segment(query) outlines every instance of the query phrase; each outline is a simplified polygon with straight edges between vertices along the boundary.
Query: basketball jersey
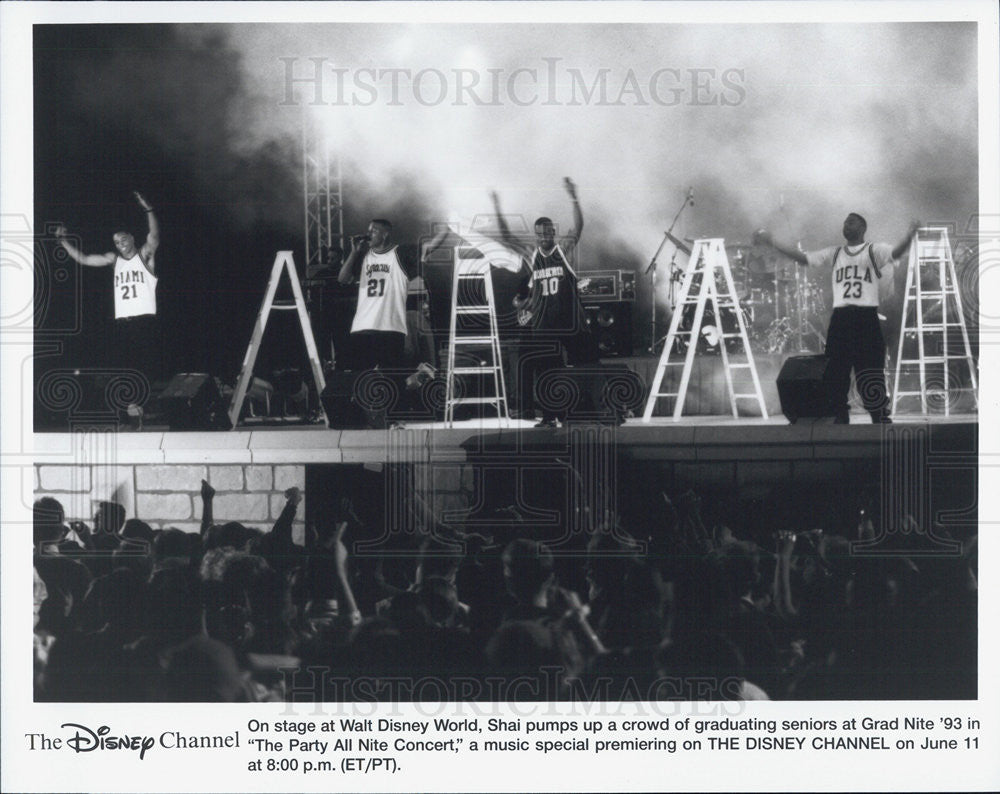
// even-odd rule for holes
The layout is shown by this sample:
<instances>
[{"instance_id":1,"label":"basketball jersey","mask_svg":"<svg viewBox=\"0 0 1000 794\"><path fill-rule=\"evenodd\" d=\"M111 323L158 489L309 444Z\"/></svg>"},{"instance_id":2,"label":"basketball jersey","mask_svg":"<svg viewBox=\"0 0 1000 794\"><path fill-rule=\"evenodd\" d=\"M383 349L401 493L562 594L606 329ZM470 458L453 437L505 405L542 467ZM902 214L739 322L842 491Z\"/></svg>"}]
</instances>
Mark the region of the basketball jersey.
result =
<instances>
[{"instance_id":1,"label":"basketball jersey","mask_svg":"<svg viewBox=\"0 0 1000 794\"><path fill-rule=\"evenodd\" d=\"M369 250L363 260L360 274L358 303L351 329L352 333L363 331L376 331L406 333L406 303L408 279L397 254L397 245L380 254Z\"/></svg>"},{"instance_id":2,"label":"basketball jersey","mask_svg":"<svg viewBox=\"0 0 1000 794\"><path fill-rule=\"evenodd\" d=\"M533 252L530 264L531 275L529 284L531 303L535 307L536 327L543 329L562 330L570 331L576 329L578 317L576 309L577 299L576 283L577 278L560 247L556 245L547 255L537 248Z\"/></svg>"},{"instance_id":3,"label":"basketball jersey","mask_svg":"<svg viewBox=\"0 0 1000 794\"><path fill-rule=\"evenodd\" d=\"M866 243L856 252L850 252L847 247L838 248L833 254L832 269L833 303L834 308L850 306L879 307L879 283L883 269L878 263L880 251L870 243ZM885 267L891 263L891 253L884 262Z\"/></svg>"},{"instance_id":4,"label":"basketball jersey","mask_svg":"<svg viewBox=\"0 0 1000 794\"><path fill-rule=\"evenodd\" d=\"M127 260L118 255L114 264L115 319L121 319L156 314L156 303L155 292L158 279L148 270L138 250L134 255Z\"/></svg>"}]
</instances>

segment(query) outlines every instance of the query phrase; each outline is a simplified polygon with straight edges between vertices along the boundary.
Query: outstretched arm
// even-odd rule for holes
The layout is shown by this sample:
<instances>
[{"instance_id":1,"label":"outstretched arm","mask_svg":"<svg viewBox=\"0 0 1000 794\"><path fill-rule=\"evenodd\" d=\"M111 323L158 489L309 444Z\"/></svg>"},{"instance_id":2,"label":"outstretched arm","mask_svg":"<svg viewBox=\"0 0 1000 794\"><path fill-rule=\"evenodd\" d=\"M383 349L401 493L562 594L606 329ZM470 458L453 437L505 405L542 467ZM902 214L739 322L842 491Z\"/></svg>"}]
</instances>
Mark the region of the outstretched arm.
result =
<instances>
[{"instance_id":1,"label":"outstretched arm","mask_svg":"<svg viewBox=\"0 0 1000 794\"><path fill-rule=\"evenodd\" d=\"M754 233L753 238L754 244L763 244L771 247L802 265L808 265L806 254L798 248L774 240L770 232L765 229L760 229Z\"/></svg>"},{"instance_id":2,"label":"outstretched arm","mask_svg":"<svg viewBox=\"0 0 1000 794\"><path fill-rule=\"evenodd\" d=\"M56 228L54 233L60 244L75 261L82 265L97 267L112 265L115 260L115 255L111 253L103 254L93 254L89 255L85 254L67 239L67 231L65 227L61 225Z\"/></svg>"},{"instance_id":3,"label":"outstretched arm","mask_svg":"<svg viewBox=\"0 0 1000 794\"><path fill-rule=\"evenodd\" d=\"M905 253L922 224L917 219L911 222L905 237L892 249L892 259L897 259Z\"/></svg>"}]
</instances>

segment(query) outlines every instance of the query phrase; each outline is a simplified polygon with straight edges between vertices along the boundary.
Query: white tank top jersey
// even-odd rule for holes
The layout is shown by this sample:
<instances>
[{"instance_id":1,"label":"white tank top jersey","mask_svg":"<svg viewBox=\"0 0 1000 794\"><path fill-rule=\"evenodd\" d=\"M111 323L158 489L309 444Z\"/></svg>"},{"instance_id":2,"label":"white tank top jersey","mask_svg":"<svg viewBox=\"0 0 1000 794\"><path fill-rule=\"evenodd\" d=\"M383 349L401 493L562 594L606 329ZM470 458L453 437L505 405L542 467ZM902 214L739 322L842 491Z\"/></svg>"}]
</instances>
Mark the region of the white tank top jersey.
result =
<instances>
[{"instance_id":1,"label":"white tank top jersey","mask_svg":"<svg viewBox=\"0 0 1000 794\"><path fill-rule=\"evenodd\" d=\"M361 266L358 303L351 329L352 333L363 331L377 331L406 333L406 303L408 278L399 260L396 247L381 253L369 251L365 256Z\"/></svg>"},{"instance_id":2,"label":"white tank top jersey","mask_svg":"<svg viewBox=\"0 0 1000 794\"><path fill-rule=\"evenodd\" d=\"M833 292L833 308L849 306L879 307L879 282L881 277L885 277L893 263L891 248L888 244L866 243L853 252L848 245L824 250L806 255L810 266L830 267Z\"/></svg>"},{"instance_id":3,"label":"white tank top jersey","mask_svg":"<svg viewBox=\"0 0 1000 794\"><path fill-rule=\"evenodd\" d=\"M138 250L132 257L126 260L119 255L116 259L114 268L115 318L119 319L156 314L156 301L155 292L158 279L147 268Z\"/></svg>"}]
</instances>

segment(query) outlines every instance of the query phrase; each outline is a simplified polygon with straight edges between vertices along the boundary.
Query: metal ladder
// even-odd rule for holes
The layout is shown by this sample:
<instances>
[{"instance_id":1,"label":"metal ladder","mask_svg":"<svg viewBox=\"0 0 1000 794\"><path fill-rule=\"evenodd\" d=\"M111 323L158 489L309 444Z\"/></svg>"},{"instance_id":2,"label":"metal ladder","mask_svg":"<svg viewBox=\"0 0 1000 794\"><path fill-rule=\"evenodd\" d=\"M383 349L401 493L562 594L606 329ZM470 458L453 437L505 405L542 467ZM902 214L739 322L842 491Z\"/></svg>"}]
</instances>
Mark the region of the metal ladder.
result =
<instances>
[{"instance_id":1,"label":"metal ladder","mask_svg":"<svg viewBox=\"0 0 1000 794\"><path fill-rule=\"evenodd\" d=\"M509 418L490 265L479 256L472 258L463 256L463 249L456 247L453 282L446 383L445 422L448 427L453 426L455 407L464 404L494 405L502 425L507 426ZM463 396L459 376L487 376L480 380L484 388L492 383L493 395ZM474 348L488 348L488 361L480 360ZM466 363L470 358L474 358L475 364Z\"/></svg>"},{"instance_id":2,"label":"metal ladder","mask_svg":"<svg viewBox=\"0 0 1000 794\"><path fill-rule=\"evenodd\" d=\"M673 420L678 421L682 415L698 341L701 333L706 303L711 302L719 332L718 337L733 418L738 417L737 399L756 399L763 419L767 419L768 415L746 328L722 238L696 240L682 281L680 292L644 411L643 422L649 422L659 398L675 398ZM684 366L677 392L660 392L667 368ZM734 388L733 373L737 369L749 369L753 384L753 392L737 393ZM746 362L731 362L726 340L740 338L747 358ZM723 327L721 310L729 310L736 316L738 332L726 332ZM670 361L678 339L687 339L686 353L683 361ZM695 306L692 328L685 330L680 327L687 306ZM721 292L717 284L717 275L722 275L723 282Z\"/></svg>"},{"instance_id":3,"label":"metal ladder","mask_svg":"<svg viewBox=\"0 0 1000 794\"><path fill-rule=\"evenodd\" d=\"M894 378L892 409L894 414L900 399L920 396L921 414L928 415L928 397L943 398L944 415L950 416L952 397L958 393L971 392L978 411L978 395L976 367L972 354L947 228L943 227L926 227L919 230L910 248L906 284ZM969 372L969 386L952 385L951 362L964 362ZM917 358L904 358L904 342L916 336ZM960 331L963 351L952 353L949 337L956 328ZM922 283L926 268L935 283L935 289L925 289ZM937 384L929 383L928 368L934 368L930 378L939 380ZM914 376L919 378L919 389L911 388ZM902 388L901 380L905 377L910 388ZM940 319L934 317L935 310L940 306ZM931 314L932 322L928 322L926 314Z\"/></svg>"},{"instance_id":4,"label":"metal ladder","mask_svg":"<svg viewBox=\"0 0 1000 794\"><path fill-rule=\"evenodd\" d=\"M241 413L245 397L252 378L253 368L259 350L270 312L274 310L296 311L304 337L307 352L318 395L325 390L325 381L299 279L294 264L292 251L279 251L276 255L265 294L251 337L228 412L231 425L235 428ZM275 296L283 271L288 273L293 295L293 301L276 301ZM320 401L320 408L325 424L329 428L329 419Z\"/></svg>"}]
</instances>

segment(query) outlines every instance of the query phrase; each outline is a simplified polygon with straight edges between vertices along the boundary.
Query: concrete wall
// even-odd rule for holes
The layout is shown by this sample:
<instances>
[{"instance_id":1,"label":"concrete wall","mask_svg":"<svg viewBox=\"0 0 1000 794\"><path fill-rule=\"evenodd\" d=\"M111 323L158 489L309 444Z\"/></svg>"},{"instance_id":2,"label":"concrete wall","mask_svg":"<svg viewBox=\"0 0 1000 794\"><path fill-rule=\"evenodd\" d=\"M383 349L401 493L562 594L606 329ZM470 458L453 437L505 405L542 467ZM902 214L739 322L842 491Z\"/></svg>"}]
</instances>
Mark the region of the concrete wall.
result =
<instances>
[{"instance_id":1,"label":"concrete wall","mask_svg":"<svg viewBox=\"0 0 1000 794\"><path fill-rule=\"evenodd\" d=\"M169 526L198 533L202 516L201 481L206 479L216 492L214 500L214 519L216 523L233 520L255 528L270 530L285 504L284 491L293 486L305 488L305 466L293 464L260 465L166 464L142 465L75 465L41 464L35 466L34 497L51 496L59 500L66 510L67 520L91 520L99 501L116 501L124 505L128 517L138 517L157 529ZM301 540L304 528L305 503L298 510L292 533Z\"/></svg>"}]
</instances>

